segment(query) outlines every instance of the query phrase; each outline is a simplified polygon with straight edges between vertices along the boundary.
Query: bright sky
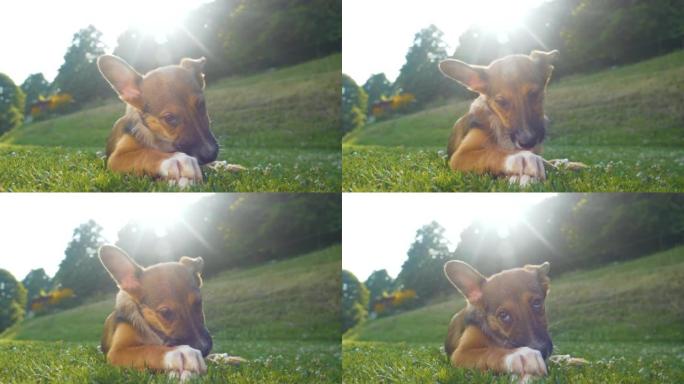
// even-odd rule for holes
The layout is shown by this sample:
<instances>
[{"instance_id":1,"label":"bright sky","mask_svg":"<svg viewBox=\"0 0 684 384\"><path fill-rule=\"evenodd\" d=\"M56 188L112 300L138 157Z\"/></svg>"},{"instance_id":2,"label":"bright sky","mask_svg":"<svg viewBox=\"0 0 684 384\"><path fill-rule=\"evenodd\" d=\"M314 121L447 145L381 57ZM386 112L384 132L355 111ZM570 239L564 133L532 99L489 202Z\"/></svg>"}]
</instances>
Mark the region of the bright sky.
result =
<instances>
[{"instance_id":1,"label":"bright sky","mask_svg":"<svg viewBox=\"0 0 684 384\"><path fill-rule=\"evenodd\" d=\"M42 72L49 81L53 80L75 33L91 24L103 33L103 41L107 46L107 53L115 49L117 37L130 26L136 26L148 31L160 39L169 31L182 24L188 11L210 0L118 0L114 1L68 0L53 1L45 0L9 0L2 3L2 21L0 25L0 46L2 50L0 61L0 73L8 74L16 84L21 84L29 74Z\"/></svg>"},{"instance_id":2,"label":"bright sky","mask_svg":"<svg viewBox=\"0 0 684 384\"><path fill-rule=\"evenodd\" d=\"M375 270L386 269L392 277L396 277L407 257L406 253L414 240L416 231L425 224L436 221L446 228L445 236L451 243L452 251L460 241L460 234L473 220L478 218L492 223L503 236L510 225L516 222L526 208L556 194L545 193L361 193L343 194L343 268L352 272L363 282Z\"/></svg>"},{"instance_id":3,"label":"bright sky","mask_svg":"<svg viewBox=\"0 0 684 384\"><path fill-rule=\"evenodd\" d=\"M503 33L518 26L527 12L546 0L432 0L410 1L382 0L343 0L343 72L352 77L360 86L373 74L384 72L390 81L394 81L405 60L405 56L413 41L414 35L420 30L434 23L444 34L444 40L449 46L447 53L452 54L458 43L459 36L471 25L479 25L498 33Z\"/></svg>"},{"instance_id":4,"label":"bright sky","mask_svg":"<svg viewBox=\"0 0 684 384\"><path fill-rule=\"evenodd\" d=\"M118 230L131 220L137 219L145 222L161 233L169 225L178 221L185 207L210 194L198 193L48 193L39 194L26 193L22 194L3 194L0 199L0 233L2 237L0 260L0 268L8 270L18 279L23 279L31 269L44 268L49 276L54 276L75 228L91 219L95 220L103 229L103 235L108 242L116 242Z\"/></svg>"}]
</instances>

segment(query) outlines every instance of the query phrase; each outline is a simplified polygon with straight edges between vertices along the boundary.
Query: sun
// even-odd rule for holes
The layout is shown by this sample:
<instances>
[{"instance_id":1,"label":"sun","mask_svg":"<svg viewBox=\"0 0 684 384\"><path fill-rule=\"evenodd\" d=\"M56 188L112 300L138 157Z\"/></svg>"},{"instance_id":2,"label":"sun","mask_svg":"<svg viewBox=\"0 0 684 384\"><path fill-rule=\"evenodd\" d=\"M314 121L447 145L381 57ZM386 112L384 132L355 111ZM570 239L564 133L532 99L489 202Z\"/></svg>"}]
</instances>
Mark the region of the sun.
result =
<instances>
[{"instance_id":1,"label":"sun","mask_svg":"<svg viewBox=\"0 0 684 384\"><path fill-rule=\"evenodd\" d=\"M136 5L138 9L135 13L129 20L130 26L152 37L157 43L162 44L166 42L169 34L183 27L185 20L191 9L206 1L205 0L183 1L167 1L145 0Z\"/></svg>"},{"instance_id":2,"label":"sun","mask_svg":"<svg viewBox=\"0 0 684 384\"><path fill-rule=\"evenodd\" d=\"M541 4L545 0L519 0L515 1L507 0L482 0L470 2L467 11L471 18L473 24L485 31L495 34L500 43L505 44L509 39L509 34L519 29L524 27L525 18L531 9ZM460 2L456 3L460 6L464 4Z\"/></svg>"}]
</instances>

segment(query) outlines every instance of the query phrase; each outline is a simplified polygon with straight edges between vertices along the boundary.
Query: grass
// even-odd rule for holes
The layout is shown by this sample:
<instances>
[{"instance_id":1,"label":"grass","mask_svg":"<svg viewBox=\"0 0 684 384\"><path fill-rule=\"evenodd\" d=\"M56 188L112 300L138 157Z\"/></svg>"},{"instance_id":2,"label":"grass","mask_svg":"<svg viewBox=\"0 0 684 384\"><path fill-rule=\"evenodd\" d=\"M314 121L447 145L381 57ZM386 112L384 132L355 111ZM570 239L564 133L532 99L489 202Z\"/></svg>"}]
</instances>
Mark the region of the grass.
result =
<instances>
[{"instance_id":1,"label":"grass","mask_svg":"<svg viewBox=\"0 0 684 384\"><path fill-rule=\"evenodd\" d=\"M567 354L589 360L589 365L574 367L550 363L550 376L539 382L554 383L623 383L684 382L684 329L681 325L684 318L684 246L625 263L618 263L589 271L579 271L552 278L550 295L547 301L547 316L549 320L549 329L555 345L554 354ZM397 315L369 321L345 333L343 340L343 382L348 383L378 382L383 383L462 383L511 383L511 377L451 367L443 351L443 342L451 316L465 304L455 290L452 298Z\"/></svg>"},{"instance_id":2,"label":"grass","mask_svg":"<svg viewBox=\"0 0 684 384\"><path fill-rule=\"evenodd\" d=\"M340 320L340 290L341 246L335 246L292 259L253 268L227 271L205 281L203 294L207 326L214 339L214 352L223 352L244 357L250 361L238 367L209 363L209 372L196 382L267 383L335 383L341 381ZM0 383L65 382L173 382L164 375L150 372L116 368L108 365L98 347L104 319L113 309L113 298L47 316L30 319L4 332L0 341Z\"/></svg>"},{"instance_id":3,"label":"grass","mask_svg":"<svg viewBox=\"0 0 684 384\"><path fill-rule=\"evenodd\" d=\"M543 156L548 159L563 158L586 163L591 168L577 172L550 170L547 180L526 189L533 191L570 191L587 192L610 191L684 191L684 111L680 107L684 102L684 50L632 65L591 74L563 78L549 86L546 101L546 112L552 121L544 146ZM446 145L453 123L466 112L471 101L452 101L420 112L367 125L349 133L343 138L343 191L519 191L519 187L487 175L453 172L446 165Z\"/></svg>"},{"instance_id":4,"label":"grass","mask_svg":"<svg viewBox=\"0 0 684 384\"><path fill-rule=\"evenodd\" d=\"M190 191L339 191L341 179L339 86L340 82L341 55L337 54L295 66L250 76L223 79L209 85L206 92L209 113L212 119L212 128L221 146L219 159L245 166L249 170L238 174L206 170L204 184L193 187ZM102 154L114 121L123 114L124 106L120 101L112 99L75 113L18 127L0 137L0 191L173 191L177 189L153 178L116 175L106 169Z\"/></svg>"}]
</instances>

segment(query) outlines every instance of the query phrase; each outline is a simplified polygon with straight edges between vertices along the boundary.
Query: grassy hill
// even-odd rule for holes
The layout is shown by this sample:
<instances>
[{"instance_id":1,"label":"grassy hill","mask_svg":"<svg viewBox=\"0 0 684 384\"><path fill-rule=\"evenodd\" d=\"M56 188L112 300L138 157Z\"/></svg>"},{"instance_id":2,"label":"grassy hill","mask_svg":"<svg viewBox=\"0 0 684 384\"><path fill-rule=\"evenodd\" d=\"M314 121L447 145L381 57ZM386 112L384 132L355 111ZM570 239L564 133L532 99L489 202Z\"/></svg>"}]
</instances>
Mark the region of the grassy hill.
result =
<instances>
[{"instance_id":1,"label":"grassy hill","mask_svg":"<svg viewBox=\"0 0 684 384\"><path fill-rule=\"evenodd\" d=\"M340 147L340 105L339 100L341 55L337 54L295 66L255 75L223 79L209 85L206 91L207 105L212 122L212 129L222 147L218 159L244 165L250 170L238 175L207 170L207 179L204 184L193 189L199 191L339 191L341 170ZM105 143L114 123L124 112L124 104L114 98L103 104L64 116L21 126L0 137L0 190L33 191L129 191L174 190L162 182L156 182L149 178L115 175L106 170L104 160L97 154L104 151Z\"/></svg>"},{"instance_id":2,"label":"grassy hill","mask_svg":"<svg viewBox=\"0 0 684 384\"><path fill-rule=\"evenodd\" d=\"M542 155L547 159L566 158L588 164L591 168L578 172L550 170L546 183L531 186L532 191L683 191L684 185L684 108L684 50L636 64L589 74L563 78L549 86L546 101L546 113L552 121ZM470 100L447 102L420 112L368 125L349 133L343 140L343 191L503 191L520 189L491 177L451 172L445 164L447 138L456 120L466 112L470 104Z\"/></svg>"},{"instance_id":3,"label":"grassy hill","mask_svg":"<svg viewBox=\"0 0 684 384\"><path fill-rule=\"evenodd\" d=\"M224 352L243 357L251 361L239 367L210 366L209 373L203 380L237 383L270 382L285 383L318 382L339 382L341 377L340 356L340 290L341 246L335 246L292 259L247 269L227 271L205 281L203 296L207 326L214 339L214 352ZM97 349L105 317L113 310L113 298L50 315L27 320L1 335L0 344L0 382L34 382L39 379L52 382L166 382L166 376L113 368L107 365L103 356Z\"/></svg>"},{"instance_id":4,"label":"grassy hill","mask_svg":"<svg viewBox=\"0 0 684 384\"><path fill-rule=\"evenodd\" d=\"M588 359L591 364L581 367L551 365L550 376L543 382L566 383L626 383L681 382L684 378L684 326L684 246L625 263L618 263L594 270L569 273L551 280L551 291L546 303L550 333L555 345L554 354L567 354ZM452 383L462 382L483 383L495 382L508 383L510 378L452 368L444 355L442 346L451 316L463 307L464 301L455 290L451 299L405 313L367 322L345 334L343 344L344 383L381 382L429 382Z\"/></svg>"}]
</instances>

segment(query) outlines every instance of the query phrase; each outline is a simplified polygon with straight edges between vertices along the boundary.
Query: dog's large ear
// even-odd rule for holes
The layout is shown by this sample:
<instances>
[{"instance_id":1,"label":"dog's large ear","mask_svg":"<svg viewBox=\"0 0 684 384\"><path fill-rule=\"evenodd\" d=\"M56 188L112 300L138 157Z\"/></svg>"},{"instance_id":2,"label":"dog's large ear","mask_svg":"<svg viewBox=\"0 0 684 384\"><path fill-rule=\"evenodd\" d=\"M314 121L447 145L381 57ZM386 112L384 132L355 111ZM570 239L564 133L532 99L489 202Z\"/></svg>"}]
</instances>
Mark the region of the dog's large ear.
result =
<instances>
[{"instance_id":1,"label":"dog's large ear","mask_svg":"<svg viewBox=\"0 0 684 384\"><path fill-rule=\"evenodd\" d=\"M113 279L117 284L118 287L135 297L139 297L141 286L140 277L144 269L139 265L121 249L112 245L103 245L99 251L99 257L102 263Z\"/></svg>"},{"instance_id":2,"label":"dog's large ear","mask_svg":"<svg viewBox=\"0 0 684 384\"><path fill-rule=\"evenodd\" d=\"M550 269L550 262L545 262L539 265L526 265L525 268L526 269L536 272L540 284L545 292L548 293L549 288L550 284L550 280L548 276Z\"/></svg>"},{"instance_id":3,"label":"dog's large ear","mask_svg":"<svg viewBox=\"0 0 684 384\"><path fill-rule=\"evenodd\" d=\"M483 286L486 281L485 277L481 275L478 271L468 264L464 262L456 260L445 262L444 269L445 274L448 279L466 298L471 303L476 303L482 296L482 290Z\"/></svg>"},{"instance_id":4,"label":"dog's large ear","mask_svg":"<svg viewBox=\"0 0 684 384\"><path fill-rule=\"evenodd\" d=\"M204 262L202 257L191 258L186 256L184 256L178 261L183 265L189 269L197 279L198 286L201 287L202 283L201 273L203 269Z\"/></svg>"},{"instance_id":5,"label":"dog's large ear","mask_svg":"<svg viewBox=\"0 0 684 384\"><path fill-rule=\"evenodd\" d=\"M531 52L530 57L539 66L545 77L545 83L549 81L554 68L553 64L557 61L560 55L559 50L554 50L546 52L535 50Z\"/></svg>"},{"instance_id":6,"label":"dog's large ear","mask_svg":"<svg viewBox=\"0 0 684 384\"><path fill-rule=\"evenodd\" d=\"M458 60L452 59L447 59L439 62L439 69L444 75L458 82L475 92L481 93L485 93L488 87L487 78L486 67L474 65L470 65Z\"/></svg>"},{"instance_id":7,"label":"dog's large ear","mask_svg":"<svg viewBox=\"0 0 684 384\"><path fill-rule=\"evenodd\" d=\"M98 58L97 63L98 68L103 76L123 101L142 111L144 105L141 88L142 77L138 72L122 59L116 56L110 55L103 55Z\"/></svg>"},{"instance_id":8,"label":"dog's large ear","mask_svg":"<svg viewBox=\"0 0 684 384\"><path fill-rule=\"evenodd\" d=\"M202 57L198 59L183 58L180 63L180 66L193 72L197 82L204 89L205 85L204 76L204 66L206 62L206 57Z\"/></svg>"}]
</instances>

